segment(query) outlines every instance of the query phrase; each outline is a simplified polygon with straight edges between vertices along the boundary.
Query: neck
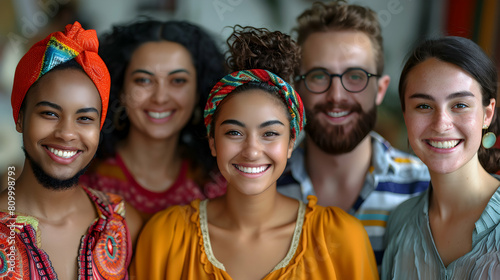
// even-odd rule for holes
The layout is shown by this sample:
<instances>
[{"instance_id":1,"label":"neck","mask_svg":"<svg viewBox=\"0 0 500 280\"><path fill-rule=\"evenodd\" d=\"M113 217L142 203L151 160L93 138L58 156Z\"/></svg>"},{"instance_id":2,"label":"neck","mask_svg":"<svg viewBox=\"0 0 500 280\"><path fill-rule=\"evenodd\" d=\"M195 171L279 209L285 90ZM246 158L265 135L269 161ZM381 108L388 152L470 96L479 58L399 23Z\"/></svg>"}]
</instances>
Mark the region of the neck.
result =
<instances>
[{"instance_id":1,"label":"neck","mask_svg":"<svg viewBox=\"0 0 500 280\"><path fill-rule=\"evenodd\" d=\"M230 223L235 227L242 230L257 230L266 226L274 217L269 213L275 213L276 208L279 203L280 196L277 192L275 186L269 188L261 194L251 196L245 195L233 190L229 185L225 196L221 198L223 201L223 210L226 214Z\"/></svg>"},{"instance_id":2,"label":"neck","mask_svg":"<svg viewBox=\"0 0 500 280\"><path fill-rule=\"evenodd\" d=\"M371 163L372 146L371 145L371 138L368 134L356 147L355 149L350 152L342 154L334 155L326 153L319 148L308 135L306 139L306 151L305 155L306 169L313 183L314 188L325 186L352 187L351 181L359 181L361 177L363 182Z\"/></svg>"},{"instance_id":3,"label":"neck","mask_svg":"<svg viewBox=\"0 0 500 280\"><path fill-rule=\"evenodd\" d=\"M179 135L174 136L167 139L153 139L145 136L137 130L131 129L128 136L120 145L118 149L120 154L126 162L128 166L134 169L134 170L139 169L149 172L152 170L166 170L167 167L175 166L175 163L179 163L181 160L178 143L179 139Z\"/></svg>"},{"instance_id":4,"label":"neck","mask_svg":"<svg viewBox=\"0 0 500 280\"><path fill-rule=\"evenodd\" d=\"M85 203L90 203L90 199L85 192L79 185L63 190L51 190L41 185L37 180L33 173L29 164L25 162L23 170L16 181L14 195L11 194L15 199L15 212L28 215L33 216L39 219L48 220L59 220L77 211ZM9 193L4 190L0 196L2 201L8 200Z\"/></svg>"},{"instance_id":5,"label":"neck","mask_svg":"<svg viewBox=\"0 0 500 280\"><path fill-rule=\"evenodd\" d=\"M478 211L482 212L492 196L500 184L500 182L486 172L479 162L476 154L470 161L459 169L451 173L445 174L430 171L432 185L433 186L429 209L441 217L459 216L463 213L467 213L471 211Z\"/></svg>"}]
</instances>

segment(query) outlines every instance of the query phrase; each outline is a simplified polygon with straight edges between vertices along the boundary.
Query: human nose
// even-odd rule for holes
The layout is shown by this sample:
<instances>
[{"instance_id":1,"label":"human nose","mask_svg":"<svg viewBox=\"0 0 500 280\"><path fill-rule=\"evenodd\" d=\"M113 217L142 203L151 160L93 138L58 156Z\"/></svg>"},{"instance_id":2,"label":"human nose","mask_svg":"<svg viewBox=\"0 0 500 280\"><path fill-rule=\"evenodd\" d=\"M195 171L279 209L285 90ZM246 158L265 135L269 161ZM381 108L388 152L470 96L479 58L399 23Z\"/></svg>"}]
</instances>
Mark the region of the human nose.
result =
<instances>
[{"instance_id":1,"label":"human nose","mask_svg":"<svg viewBox=\"0 0 500 280\"><path fill-rule=\"evenodd\" d=\"M157 103L158 104L166 103L169 99L169 91L168 87L165 83L161 82L162 83L158 83L156 87L155 86L154 91L151 98L153 102Z\"/></svg>"},{"instance_id":2,"label":"human nose","mask_svg":"<svg viewBox=\"0 0 500 280\"><path fill-rule=\"evenodd\" d=\"M345 89L342 84L341 79L341 75L337 75L331 74L330 78L331 78L330 86L326 93L326 97L329 101L337 103L339 103L347 99L348 92Z\"/></svg>"},{"instance_id":3,"label":"human nose","mask_svg":"<svg viewBox=\"0 0 500 280\"><path fill-rule=\"evenodd\" d=\"M75 124L71 119L62 119L57 125L55 132L55 137L61 139L66 142L69 142L75 139L76 139L77 134Z\"/></svg>"},{"instance_id":4,"label":"human nose","mask_svg":"<svg viewBox=\"0 0 500 280\"><path fill-rule=\"evenodd\" d=\"M258 158L261 152L261 146L259 140L258 142L258 137L254 136L250 135L252 136L247 137L245 141L243 149L242 154L243 157L250 160Z\"/></svg>"},{"instance_id":5,"label":"human nose","mask_svg":"<svg viewBox=\"0 0 500 280\"><path fill-rule=\"evenodd\" d=\"M444 132L452 128L453 126L452 118L446 110L437 110L435 114L434 115L432 127L436 132Z\"/></svg>"}]
</instances>

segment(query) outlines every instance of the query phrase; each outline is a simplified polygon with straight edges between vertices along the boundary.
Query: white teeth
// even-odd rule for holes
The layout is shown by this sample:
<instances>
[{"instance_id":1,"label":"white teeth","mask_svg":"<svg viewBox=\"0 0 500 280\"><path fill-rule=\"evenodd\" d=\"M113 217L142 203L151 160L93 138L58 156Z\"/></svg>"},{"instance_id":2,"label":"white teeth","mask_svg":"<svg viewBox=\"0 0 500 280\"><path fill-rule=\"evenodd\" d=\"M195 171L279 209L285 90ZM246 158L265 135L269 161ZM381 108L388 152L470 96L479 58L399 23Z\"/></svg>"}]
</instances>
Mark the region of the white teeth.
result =
<instances>
[{"instance_id":1,"label":"white teeth","mask_svg":"<svg viewBox=\"0 0 500 280\"><path fill-rule=\"evenodd\" d=\"M59 150L49 147L48 146L49 151L56 155L56 156L64 158L69 158L75 155L77 153L76 149L75 151L65 151Z\"/></svg>"},{"instance_id":2,"label":"white teeth","mask_svg":"<svg viewBox=\"0 0 500 280\"><path fill-rule=\"evenodd\" d=\"M153 112L149 111L147 112L149 116L156 119L160 119L165 118L171 115L172 113L172 111L162 112Z\"/></svg>"},{"instance_id":3,"label":"white teeth","mask_svg":"<svg viewBox=\"0 0 500 280\"><path fill-rule=\"evenodd\" d=\"M436 148L443 149L447 149L455 147L459 142L458 140L453 140L449 141L429 141L429 144L434 147Z\"/></svg>"},{"instance_id":4,"label":"white teeth","mask_svg":"<svg viewBox=\"0 0 500 280\"><path fill-rule=\"evenodd\" d=\"M237 165L236 166L238 169L239 170L245 173L255 174L256 173L260 173L267 169L267 166L255 167L245 167Z\"/></svg>"},{"instance_id":5,"label":"white teeth","mask_svg":"<svg viewBox=\"0 0 500 280\"><path fill-rule=\"evenodd\" d=\"M349 111L344 111L340 112L328 112L327 114L328 116L338 118L336 117L341 117L345 116L349 114Z\"/></svg>"}]
</instances>

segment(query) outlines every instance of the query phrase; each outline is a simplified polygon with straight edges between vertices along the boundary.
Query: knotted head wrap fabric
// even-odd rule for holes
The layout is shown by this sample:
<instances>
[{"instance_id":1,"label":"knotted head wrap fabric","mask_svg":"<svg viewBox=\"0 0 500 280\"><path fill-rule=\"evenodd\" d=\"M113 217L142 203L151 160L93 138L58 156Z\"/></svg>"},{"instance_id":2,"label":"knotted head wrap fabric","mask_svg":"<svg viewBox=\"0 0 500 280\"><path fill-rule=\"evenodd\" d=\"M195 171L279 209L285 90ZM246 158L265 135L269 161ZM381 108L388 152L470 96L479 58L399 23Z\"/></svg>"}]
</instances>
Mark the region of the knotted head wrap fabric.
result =
<instances>
[{"instance_id":1,"label":"knotted head wrap fabric","mask_svg":"<svg viewBox=\"0 0 500 280\"><path fill-rule=\"evenodd\" d=\"M295 138L293 139L297 139L300 132L303 128L305 124L305 118L303 106L300 96L297 93L288 83L275 74L269 71L261 69L251 69L234 72L225 76L215 85L211 91L206 104L204 112L204 122L207 129L207 135L210 136L211 124L213 116L217 109L217 107L224 98L238 87L249 82L264 82L279 89L279 94L286 104L292 119L290 124Z\"/></svg>"},{"instance_id":2,"label":"knotted head wrap fabric","mask_svg":"<svg viewBox=\"0 0 500 280\"><path fill-rule=\"evenodd\" d=\"M65 32L56 32L52 33L42 40L33 45L21 59L16 68L12 93L11 98L14 120L17 124L20 109L27 92L32 85L41 77L50 71L56 66L73 59L80 65L93 82L98 90L100 95L102 104L101 121L101 129L105 119L108 105L110 85L110 76L107 68L105 64L98 54L98 39L95 30L86 30L82 28L79 22L65 26ZM71 93L68 93L68 98L71 98Z\"/></svg>"}]
</instances>

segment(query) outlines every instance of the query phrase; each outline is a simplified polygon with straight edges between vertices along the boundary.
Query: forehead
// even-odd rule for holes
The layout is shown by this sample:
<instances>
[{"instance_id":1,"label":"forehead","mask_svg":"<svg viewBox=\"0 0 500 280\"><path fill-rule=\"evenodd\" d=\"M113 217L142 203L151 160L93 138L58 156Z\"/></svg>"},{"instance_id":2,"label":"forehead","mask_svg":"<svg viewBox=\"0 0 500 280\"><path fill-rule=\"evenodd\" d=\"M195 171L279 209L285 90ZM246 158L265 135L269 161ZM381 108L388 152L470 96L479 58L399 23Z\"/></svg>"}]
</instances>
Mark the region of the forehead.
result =
<instances>
[{"instance_id":1,"label":"forehead","mask_svg":"<svg viewBox=\"0 0 500 280\"><path fill-rule=\"evenodd\" d=\"M96 87L90 78L83 71L76 69L66 69L60 70L51 71L40 78L34 86L28 90L25 101L28 104L36 104L41 101L47 101L55 103L63 107L73 107L77 106L96 107L99 111L101 107L101 101L99 93Z\"/></svg>"},{"instance_id":2,"label":"forehead","mask_svg":"<svg viewBox=\"0 0 500 280\"><path fill-rule=\"evenodd\" d=\"M195 71L191 56L188 50L183 46L177 43L168 41L161 41L157 42L146 42L139 46L132 54L128 69L133 70L140 68L156 72L166 71L167 73L174 69L183 68L187 69L191 71Z\"/></svg>"},{"instance_id":3,"label":"forehead","mask_svg":"<svg viewBox=\"0 0 500 280\"><path fill-rule=\"evenodd\" d=\"M370 71L375 71L376 67L375 56L372 43L369 37L364 32L347 30L336 31L336 30L321 32L315 32L308 36L302 47L302 60L301 69L306 71L312 68L320 67L335 72L341 72L350 67L360 67Z\"/></svg>"},{"instance_id":4,"label":"forehead","mask_svg":"<svg viewBox=\"0 0 500 280\"><path fill-rule=\"evenodd\" d=\"M273 119L287 120L287 109L285 104L277 97L263 90L257 89L253 89L233 94L227 97L228 99L220 105L218 122L224 121L222 120L232 118L241 120L245 119L249 122L261 123ZM289 121L283 121L284 124Z\"/></svg>"},{"instance_id":5,"label":"forehead","mask_svg":"<svg viewBox=\"0 0 500 280\"><path fill-rule=\"evenodd\" d=\"M456 65L438 60L434 58L429 58L414 67L408 74L405 92L406 99L410 93L423 93L435 96L435 98L440 97L444 97L452 93L463 91L471 91L477 98L481 98L481 91L479 83L466 72Z\"/></svg>"}]
</instances>

